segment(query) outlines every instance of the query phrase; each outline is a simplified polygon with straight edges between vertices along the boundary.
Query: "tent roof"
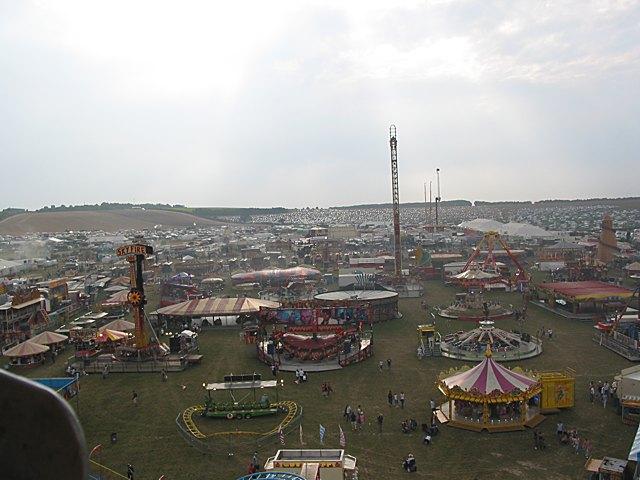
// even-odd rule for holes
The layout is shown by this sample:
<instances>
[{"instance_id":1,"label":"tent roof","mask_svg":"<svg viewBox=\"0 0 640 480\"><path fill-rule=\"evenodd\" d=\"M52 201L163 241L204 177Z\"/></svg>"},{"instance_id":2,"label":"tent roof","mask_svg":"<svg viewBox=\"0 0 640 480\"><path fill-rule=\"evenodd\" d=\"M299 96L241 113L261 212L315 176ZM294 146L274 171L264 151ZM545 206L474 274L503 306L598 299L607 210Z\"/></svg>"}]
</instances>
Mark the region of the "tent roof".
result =
<instances>
[{"instance_id":1,"label":"tent roof","mask_svg":"<svg viewBox=\"0 0 640 480\"><path fill-rule=\"evenodd\" d=\"M129 290L122 290L112 295L103 302L101 303L106 304L124 304L128 302L128 298Z\"/></svg>"},{"instance_id":2,"label":"tent roof","mask_svg":"<svg viewBox=\"0 0 640 480\"><path fill-rule=\"evenodd\" d=\"M235 315L258 312L260 307L275 308L279 307L280 303L271 301L252 298L221 298L209 297L211 298L196 299L161 308L157 310L157 314L188 317L207 316L220 316Z\"/></svg>"},{"instance_id":3,"label":"tent roof","mask_svg":"<svg viewBox=\"0 0 640 480\"><path fill-rule=\"evenodd\" d=\"M524 375L514 372L498 364L491 356L485 357L483 361L471 369L444 379L443 381L448 388L458 387L464 391L468 392L472 390L487 395L497 390L501 393L510 393L515 390L526 391L537 383L537 381Z\"/></svg>"},{"instance_id":4,"label":"tent roof","mask_svg":"<svg viewBox=\"0 0 640 480\"><path fill-rule=\"evenodd\" d=\"M3 356L12 357L24 357L31 356L43 353L49 350L49 346L42 345L29 341L25 341L10 349L5 352Z\"/></svg>"},{"instance_id":5,"label":"tent roof","mask_svg":"<svg viewBox=\"0 0 640 480\"><path fill-rule=\"evenodd\" d=\"M552 292L574 300L603 299L612 298L627 298L633 296L633 291L626 288L598 281L578 281L576 282L560 282L544 283L540 284L538 288L542 290Z\"/></svg>"},{"instance_id":6,"label":"tent roof","mask_svg":"<svg viewBox=\"0 0 640 480\"><path fill-rule=\"evenodd\" d=\"M47 345L59 343L64 341L68 339L68 337L64 335L54 332L49 331L45 331L32 337L29 341L42 345Z\"/></svg>"},{"instance_id":7,"label":"tent roof","mask_svg":"<svg viewBox=\"0 0 640 480\"><path fill-rule=\"evenodd\" d=\"M105 325L98 330L102 331L107 329L125 332L128 331L135 330L135 323L122 319L117 319Z\"/></svg>"}]
</instances>

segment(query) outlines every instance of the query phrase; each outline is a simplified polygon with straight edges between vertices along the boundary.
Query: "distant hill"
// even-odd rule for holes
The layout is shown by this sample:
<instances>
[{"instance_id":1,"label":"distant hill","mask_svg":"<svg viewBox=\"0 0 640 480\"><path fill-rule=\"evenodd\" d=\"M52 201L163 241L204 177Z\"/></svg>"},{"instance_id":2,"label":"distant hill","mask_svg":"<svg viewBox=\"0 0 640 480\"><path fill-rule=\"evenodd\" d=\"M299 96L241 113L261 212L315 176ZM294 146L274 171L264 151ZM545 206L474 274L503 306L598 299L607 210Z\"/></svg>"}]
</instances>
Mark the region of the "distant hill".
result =
<instances>
[{"instance_id":1,"label":"distant hill","mask_svg":"<svg viewBox=\"0 0 640 480\"><path fill-rule=\"evenodd\" d=\"M9 235L23 235L29 233L52 232L61 232L69 230L102 230L110 232L129 229L151 229L156 225L171 227L189 226L194 224L199 225L214 225L222 223L217 221L200 217L187 213L173 211L138 209L94 211L75 210L67 211L38 212L18 213L0 221L0 234Z\"/></svg>"}]
</instances>

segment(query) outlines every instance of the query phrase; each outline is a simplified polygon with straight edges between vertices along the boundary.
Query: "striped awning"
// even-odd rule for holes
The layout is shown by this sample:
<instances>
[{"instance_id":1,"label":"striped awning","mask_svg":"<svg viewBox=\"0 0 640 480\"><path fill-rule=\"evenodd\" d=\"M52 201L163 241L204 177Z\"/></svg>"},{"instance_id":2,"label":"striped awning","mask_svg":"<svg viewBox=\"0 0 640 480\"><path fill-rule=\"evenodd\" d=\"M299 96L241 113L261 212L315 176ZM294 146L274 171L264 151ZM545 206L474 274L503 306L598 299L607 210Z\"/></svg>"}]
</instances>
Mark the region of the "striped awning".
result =
<instances>
[{"instance_id":1,"label":"striped awning","mask_svg":"<svg viewBox=\"0 0 640 480\"><path fill-rule=\"evenodd\" d=\"M472 391L486 395L496 392L507 394L518 390L523 392L537 384L537 381L524 375L512 371L494 361L492 357L486 357L483 361L471 369L444 379L444 384L450 389L457 387L464 391L468 392Z\"/></svg>"},{"instance_id":2,"label":"striped awning","mask_svg":"<svg viewBox=\"0 0 640 480\"><path fill-rule=\"evenodd\" d=\"M242 298L221 298L209 297L211 298L195 299L161 308L157 310L157 314L172 316L197 317L202 316L226 316L259 312L260 307L276 308L281 305L277 302L246 297Z\"/></svg>"}]
</instances>

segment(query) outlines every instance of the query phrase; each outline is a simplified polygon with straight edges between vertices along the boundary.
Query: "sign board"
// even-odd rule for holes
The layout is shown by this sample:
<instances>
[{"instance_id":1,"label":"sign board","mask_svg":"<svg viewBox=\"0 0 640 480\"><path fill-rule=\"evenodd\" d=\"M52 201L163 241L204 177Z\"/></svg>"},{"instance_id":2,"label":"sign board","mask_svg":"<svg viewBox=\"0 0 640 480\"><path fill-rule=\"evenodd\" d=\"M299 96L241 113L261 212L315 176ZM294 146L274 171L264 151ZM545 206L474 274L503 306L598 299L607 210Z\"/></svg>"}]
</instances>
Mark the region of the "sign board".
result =
<instances>
[{"instance_id":1,"label":"sign board","mask_svg":"<svg viewBox=\"0 0 640 480\"><path fill-rule=\"evenodd\" d=\"M120 257L122 256L137 255L148 255L153 254L153 249L150 245L136 244L132 244L130 245L126 245L119 247L116 251L116 255Z\"/></svg>"},{"instance_id":2,"label":"sign board","mask_svg":"<svg viewBox=\"0 0 640 480\"><path fill-rule=\"evenodd\" d=\"M575 379L569 376L560 374L542 374L540 378L542 385L542 396L541 409L552 409L569 408L574 406L574 401Z\"/></svg>"}]
</instances>

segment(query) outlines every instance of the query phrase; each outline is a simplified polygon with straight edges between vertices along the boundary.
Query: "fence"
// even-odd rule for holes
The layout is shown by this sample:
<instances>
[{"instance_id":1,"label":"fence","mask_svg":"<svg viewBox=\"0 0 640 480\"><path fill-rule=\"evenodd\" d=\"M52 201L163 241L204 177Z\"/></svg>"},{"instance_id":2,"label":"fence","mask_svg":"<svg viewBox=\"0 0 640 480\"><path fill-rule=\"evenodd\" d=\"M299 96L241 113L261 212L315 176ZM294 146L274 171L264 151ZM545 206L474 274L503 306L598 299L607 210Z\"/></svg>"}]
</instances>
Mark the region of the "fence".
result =
<instances>
[{"instance_id":1,"label":"fence","mask_svg":"<svg viewBox=\"0 0 640 480\"><path fill-rule=\"evenodd\" d=\"M179 432L186 442L203 454L231 456L237 452L252 451L259 447L263 447L272 443L274 445L281 445L278 432L277 430L267 435L259 434L251 435L243 434L216 435L215 441L197 438L189 432L182 418L182 412L176 416L175 422ZM300 423L302 418L302 407L298 405L299 410L293 420L286 425L282 430L285 437L296 429Z\"/></svg>"},{"instance_id":2,"label":"fence","mask_svg":"<svg viewBox=\"0 0 640 480\"><path fill-rule=\"evenodd\" d=\"M91 459L90 458L89 463L90 474L89 472L88 480L114 480L127 479L127 476L119 473L114 470Z\"/></svg>"}]
</instances>

